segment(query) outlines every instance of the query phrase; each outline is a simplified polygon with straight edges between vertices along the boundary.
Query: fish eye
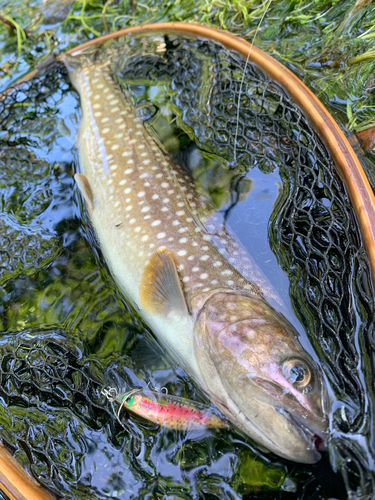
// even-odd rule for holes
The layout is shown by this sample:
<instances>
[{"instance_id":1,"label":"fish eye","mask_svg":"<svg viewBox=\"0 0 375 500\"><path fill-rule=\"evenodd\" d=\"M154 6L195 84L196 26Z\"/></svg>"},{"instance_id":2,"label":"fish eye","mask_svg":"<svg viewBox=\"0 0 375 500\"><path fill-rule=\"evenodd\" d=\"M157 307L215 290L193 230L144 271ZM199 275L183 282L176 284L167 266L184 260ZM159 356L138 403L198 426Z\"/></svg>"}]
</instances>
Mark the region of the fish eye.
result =
<instances>
[{"instance_id":1,"label":"fish eye","mask_svg":"<svg viewBox=\"0 0 375 500\"><path fill-rule=\"evenodd\" d=\"M311 379L311 371L307 364L303 361L299 359L290 359L285 361L282 367L282 372L287 381L292 385L298 389L304 388L310 383Z\"/></svg>"}]
</instances>

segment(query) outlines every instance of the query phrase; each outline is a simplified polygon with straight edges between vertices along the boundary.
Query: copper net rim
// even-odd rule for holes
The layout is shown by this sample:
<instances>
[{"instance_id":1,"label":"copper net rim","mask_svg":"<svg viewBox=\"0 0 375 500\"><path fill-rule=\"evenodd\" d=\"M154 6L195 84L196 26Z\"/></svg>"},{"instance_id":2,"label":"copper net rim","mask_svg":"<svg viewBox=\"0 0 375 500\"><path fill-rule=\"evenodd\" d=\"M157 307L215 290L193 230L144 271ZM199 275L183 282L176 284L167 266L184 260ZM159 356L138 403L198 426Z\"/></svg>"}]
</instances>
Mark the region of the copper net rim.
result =
<instances>
[{"instance_id":1,"label":"copper net rim","mask_svg":"<svg viewBox=\"0 0 375 500\"><path fill-rule=\"evenodd\" d=\"M344 183L355 212L370 266L373 285L375 286L375 196L367 177L360 162L348 140L334 119L325 107L303 82L288 69L270 55L241 38L219 29L197 24L182 22L164 22L166 23L148 24L129 28L105 35L68 50L67 54L74 54L96 44L103 44L107 41L130 35L155 34L174 34L217 41L228 49L236 52L246 59L255 64L269 77L282 86L292 100L298 105L310 122L326 146L333 160ZM20 83L33 77L39 70L34 70L17 82Z\"/></svg>"}]
</instances>

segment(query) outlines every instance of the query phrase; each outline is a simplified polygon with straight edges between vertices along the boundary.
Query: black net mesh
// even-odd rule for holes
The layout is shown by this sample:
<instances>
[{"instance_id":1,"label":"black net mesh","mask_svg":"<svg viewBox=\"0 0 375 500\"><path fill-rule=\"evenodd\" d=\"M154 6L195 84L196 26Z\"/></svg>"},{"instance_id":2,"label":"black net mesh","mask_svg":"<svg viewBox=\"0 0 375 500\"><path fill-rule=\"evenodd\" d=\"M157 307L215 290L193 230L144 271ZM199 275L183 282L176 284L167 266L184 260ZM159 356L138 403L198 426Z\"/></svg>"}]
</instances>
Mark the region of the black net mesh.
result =
<instances>
[{"instance_id":1,"label":"black net mesh","mask_svg":"<svg viewBox=\"0 0 375 500\"><path fill-rule=\"evenodd\" d=\"M333 469L341 471L347 493L341 488L338 476L328 472L327 457L314 468L305 468L264 456L259 449L247 460L248 447L234 432L217 437L206 436L191 443L187 437L168 441L168 432L140 425L136 420L125 430L116 422L112 410L100 393L107 369L125 372L129 380L151 380L155 373L168 372L173 390L191 398L200 394L186 377L165 365L154 370L150 361L137 369L137 344L145 333L137 318L126 309L127 333L122 346L112 340L104 354L108 331L124 328L119 318L124 312L104 269L99 280L95 264L75 260L85 244L79 232L78 209L72 198L72 178L78 102L63 67L56 63L6 95L1 102L1 158L0 279L4 286L2 313L0 408L3 441L27 469L54 493L67 498L103 498L113 495L123 498L242 498L251 493L252 498L346 498L372 498L374 493L373 450L374 309L368 264L351 204L326 148L298 107L288 97L285 91L250 63L243 78L244 64L242 58L211 42L166 37L127 40L127 58L119 80L132 89L135 102L150 123L161 110L174 118L183 150L193 141L207 154L220 157L238 175L256 167L266 173L278 169L283 182L283 195L276 204L270 222L270 245L290 280L290 295L294 310L305 328L339 399L333 409L330 453ZM27 321L14 313L13 298L20 312L27 288L40 292L42 299L27 311ZM100 449L107 458L106 484L95 466L90 469L90 459ZM253 460L256 465L259 486L249 483L249 471L244 465ZM72 304L86 288L91 296L77 308ZM163 102L149 98L152 89L163 88ZM63 331L38 331L57 322ZM160 469L154 456L163 458L168 467ZM121 462L121 474L110 473ZM82 288L74 288L74 279L82 281ZM117 304L115 312L109 305L112 299ZM241 109L237 125L237 103ZM34 308L55 313L30 311ZM33 330L23 329L31 323Z\"/></svg>"}]
</instances>

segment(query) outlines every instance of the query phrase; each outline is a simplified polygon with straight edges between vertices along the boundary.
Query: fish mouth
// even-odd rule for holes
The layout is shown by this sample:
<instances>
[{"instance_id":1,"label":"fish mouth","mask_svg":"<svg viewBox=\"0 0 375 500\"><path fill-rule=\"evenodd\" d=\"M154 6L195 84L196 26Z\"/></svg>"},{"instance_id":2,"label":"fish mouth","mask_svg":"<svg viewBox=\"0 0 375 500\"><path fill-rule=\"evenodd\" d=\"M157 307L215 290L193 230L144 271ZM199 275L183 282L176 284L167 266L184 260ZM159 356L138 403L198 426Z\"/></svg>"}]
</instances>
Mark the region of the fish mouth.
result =
<instances>
[{"instance_id":1,"label":"fish mouth","mask_svg":"<svg viewBox=\"0 0 375 500\"><path fill-rule=\"evenodd\" d=\"M309 427L303 422L294 415L283 408L275 408L278 413L284 418L290 421L297 430L307 445L308 450L316 453L320 456L319 452L327 450L327 434L321 429L316 425L312 425L311 428Z\"/></svg>"},{"instance_id":2,"label":"fish mouth","mask_svg":"<svg viewBox=\"0 0 375 500\"><path fill-rule=\"evenodd\" d=\"M265 436L265 440L261 443L267 448L274 452L278 455L290 460L301 463L312 464L318 462L321 457L320 451L326 451L326 436L323 431L316 429L312 430L290 413L282 408L274 408L275 411L285 420L296 429L306 447L307 457L292 458L288 453L283 452L279 445L272 439L270 435ZM237 415L241 417L242 421L246 426L235 424L247 434L245 427L250 426L255 427L261 435L263 431L258 427L254 421L250 419L238 405L231 395L227 394L227 402L230 401L236 410ZM230 419L229 414L235 415L228 405L220 402L220 401L213 399L217 407Z\"/></svg>"}]
</instances>

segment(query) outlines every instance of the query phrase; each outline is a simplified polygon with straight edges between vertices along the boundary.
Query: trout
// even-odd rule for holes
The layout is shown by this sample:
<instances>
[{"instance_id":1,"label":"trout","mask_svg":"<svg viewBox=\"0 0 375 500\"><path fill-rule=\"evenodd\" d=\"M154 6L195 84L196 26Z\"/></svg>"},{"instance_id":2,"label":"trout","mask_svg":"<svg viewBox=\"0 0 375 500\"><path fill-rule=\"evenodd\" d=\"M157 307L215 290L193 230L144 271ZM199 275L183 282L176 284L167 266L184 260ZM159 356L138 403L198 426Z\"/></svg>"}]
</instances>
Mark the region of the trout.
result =
<instances>
[{"instance_id":1,"label":"trout","mask_svg":"<svg viewBox=\"0 0 375 500\"><path fill-rule=\"evenodd\" d=\"M81 174L76 172L75 179L85 201L87 211L106 261L118 287L178 362L200 385L213 403L232 423L257 442L282 457L301 463L315 463L321 457L318 448L326 438L327 386L319 366L302 346L297 332L290 322L265 299L276 297L244 251L236 242L231 249L231 260L223 237L215 238L208 228L210 222L201 215L204 209L192 178L167 154L161 149L137 117L126 92L117 84L112 64L103 58L86 56L85 52L72 56L62 56L72 83L79 94L82 113L78 141Z\"/></svg>"}]
</instances>

